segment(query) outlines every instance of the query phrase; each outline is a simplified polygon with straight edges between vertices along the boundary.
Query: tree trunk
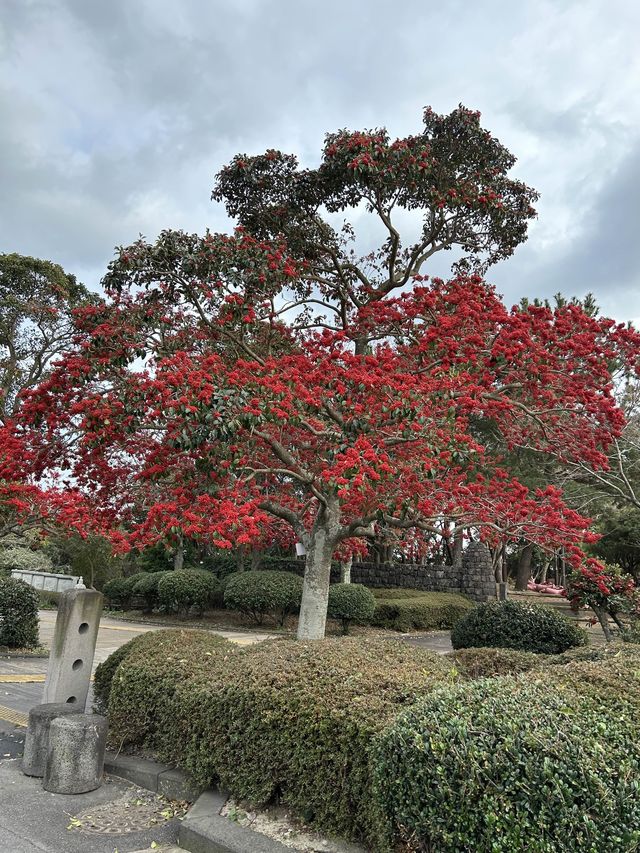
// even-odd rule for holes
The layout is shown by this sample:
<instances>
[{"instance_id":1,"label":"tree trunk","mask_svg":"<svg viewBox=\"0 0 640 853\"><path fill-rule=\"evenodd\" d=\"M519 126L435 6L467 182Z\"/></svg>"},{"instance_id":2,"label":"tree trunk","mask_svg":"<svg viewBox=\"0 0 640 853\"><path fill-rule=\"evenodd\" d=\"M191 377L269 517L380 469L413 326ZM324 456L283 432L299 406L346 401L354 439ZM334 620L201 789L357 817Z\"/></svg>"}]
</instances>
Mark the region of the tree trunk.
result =
<instances>
[{"instance_id":1,"label":"tree trunk","mask_svg":"<svg viewBox=\"0 0 640 853\"><path fill-rule=\"evenodd\" d=\"M520 553L518 564L515 589L518 591L526 591L528 582L531 576L531 566L534 547L532 543L527 543Z\"/></svg>"},{"instance_id":2,"label":"tree trunk","mask_svg":"<svg viewBox=\"0 0 640 853\"><path fill-rule=\"evenodd\" d=\"M180 535L176 547L174 554L173 566L174 570L182 570L184 563L184 545L182 535Z\"/></svg>"},{"instance_id":3,"label":"tree trunk","mask_svg":"<svg viewBox=\"0 0 640 853\"><path fill-rule=\"evenodd\" d=\"M461 527L455 528L452 557L452 565L456 566L461 565L463 549L463 531Z\"/></svg>"},{"instance_id":4,"label":"tree trunk","mask_svg":"<svg viewBox=\"0 0 640 853\"><path fill-rule=\"evenodd\" d=\"M340 571L340 582L346 584L351 584L351 570L353 561L353 557L351 555L347 560L341 562Z\"/></svg>"},{"instance_id":5,"label":"tree trunk","mask_svg":"<svg viewBox=\"0 0 640 853\"><path fill-rule=\"evenodd\" d=\"M332 555L337 542L339 515L339 508L337 500L320 509L310 536L304 544L307 551L297 638L301 640L314 640L324 638L326 624Z\"/></svg>"},{"instance_id":6,"label":"tree trunk","mask_svg":"<svg viewBox=\"0 0 640 853\"><path fill-rule=\"evenodd\" d=\"M596 605L592 605L592 608L597 617L603 631L606 641L609 642L612 640L612 636L608 621L608 616L606 610Z\"/></svg>"}]
</instances>

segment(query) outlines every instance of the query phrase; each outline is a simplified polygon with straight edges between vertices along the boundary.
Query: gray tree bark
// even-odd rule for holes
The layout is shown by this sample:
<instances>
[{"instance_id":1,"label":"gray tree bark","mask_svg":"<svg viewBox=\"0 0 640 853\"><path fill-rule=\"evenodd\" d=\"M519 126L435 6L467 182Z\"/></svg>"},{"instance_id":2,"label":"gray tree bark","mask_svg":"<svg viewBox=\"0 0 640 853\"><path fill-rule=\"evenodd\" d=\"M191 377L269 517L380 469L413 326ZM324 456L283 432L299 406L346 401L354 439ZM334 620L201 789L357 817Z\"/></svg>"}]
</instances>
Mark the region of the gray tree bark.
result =
<instances>
[{"instance_id":1,"label":"gray tree bark","mask_svg":"<svg viewBox=\"0 0 640 853\"><path fill-rule=\"evenodd\" d=\"M517 571L516 582L515 589L519 591L526 591L528 582L531 575L531 567L533 552L533 543L527 543L520 553Z\"/></svg>"},{"instance_id":2,"label":"gray tree bark","mask_svg":"<svg viewBox=\"0 0 640 853\"><path fill-rule=\"evenodd\" d=\"M351 572L353 560L352 555L349 558L341 563L340 577L341 583L350 584L351 582Z\"/></svg>"},{"instance_id":3,"label":"gray tree bark","mask_svg":"<svg viewBox=\"0 0 640 853\"><path fill-rule=\"evenodd\" d=\"M301 640L312 640L323 639L325 634L332 555L338 542L339 526L339 507L337 498L329 498L319 511L311 533L304 544L307 552L301 604L297 636Z\"/></svg>"},{"instance_id":4,"label":"gray tree bark","mask_svg":"<svg viewBox=\"0 0 640 853\"><path fill-rule=\"evenodd\" d=\"M174 554L173 566L174 570L182 570L184 563L184 545L182 536L180 536Z\"/></svg>"}]
</instances>

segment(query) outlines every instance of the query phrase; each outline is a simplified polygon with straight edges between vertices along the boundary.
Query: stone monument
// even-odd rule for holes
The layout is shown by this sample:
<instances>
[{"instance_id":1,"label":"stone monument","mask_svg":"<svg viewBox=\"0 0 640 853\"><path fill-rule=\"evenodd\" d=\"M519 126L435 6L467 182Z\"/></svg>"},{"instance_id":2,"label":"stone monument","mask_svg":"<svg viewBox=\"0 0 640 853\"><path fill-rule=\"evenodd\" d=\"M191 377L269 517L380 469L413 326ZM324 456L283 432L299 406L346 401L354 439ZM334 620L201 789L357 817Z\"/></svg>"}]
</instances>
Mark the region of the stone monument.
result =
<instances>
[{"instance_id":1,"label":"stone monument","mask_svg":"<svg viewBox=\"0 0 640 853\"><path fill-rule=\"evenodd\" d=\"M80 713L84 712L89 688L98 630L102 609L103 597L100 592L80 586L62 593L60 597L54 635L42 701L44 703L66 703L72 705Z\"/></svg>"}]
</instances>

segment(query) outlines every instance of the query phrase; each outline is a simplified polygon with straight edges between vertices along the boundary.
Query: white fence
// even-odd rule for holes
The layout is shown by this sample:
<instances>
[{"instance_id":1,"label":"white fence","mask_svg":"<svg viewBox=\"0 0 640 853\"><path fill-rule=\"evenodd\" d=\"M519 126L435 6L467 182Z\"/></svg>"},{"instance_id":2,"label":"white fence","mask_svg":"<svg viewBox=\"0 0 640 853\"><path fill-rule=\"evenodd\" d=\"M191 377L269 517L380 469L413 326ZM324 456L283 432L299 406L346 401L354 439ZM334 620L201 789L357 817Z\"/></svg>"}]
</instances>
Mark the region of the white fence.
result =
<instances>
[{"instance_id":1,"label":"white fence","mask_svg":"<svg viewBox=\"0 0 640 853\"><path fill-rule=\"evenodd\" d=\"M78 582L79 577L64 574L45 572L37 572L17 569L11 570L11 576L17 580L21 580L33 587L37 589L54 592L62 592L68 589L74 588Z\"/></svg>"}]
</instances>

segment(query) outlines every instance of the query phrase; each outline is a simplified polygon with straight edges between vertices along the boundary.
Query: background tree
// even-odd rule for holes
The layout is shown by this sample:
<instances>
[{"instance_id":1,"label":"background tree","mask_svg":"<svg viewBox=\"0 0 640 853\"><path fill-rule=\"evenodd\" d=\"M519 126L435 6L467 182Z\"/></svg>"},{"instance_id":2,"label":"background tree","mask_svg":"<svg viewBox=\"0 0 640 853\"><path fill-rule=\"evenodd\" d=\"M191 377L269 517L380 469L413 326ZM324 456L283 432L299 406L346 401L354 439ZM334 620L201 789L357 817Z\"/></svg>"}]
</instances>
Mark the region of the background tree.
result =
<instances>
[{"instance_id":1,"label":"background tree","mask_svg":"<svg viewBox=\"0 0 640 853\"><path fill-rule=\"evenodd\" d=\"M58 265L49 261L14 254L0 254L0 423L4 423L15 411L21 391L33 387L45 377L52 361L70 345L73 330L72 313L74 309L92 301L95 297Z\"/></svg>"}]
</instances>

